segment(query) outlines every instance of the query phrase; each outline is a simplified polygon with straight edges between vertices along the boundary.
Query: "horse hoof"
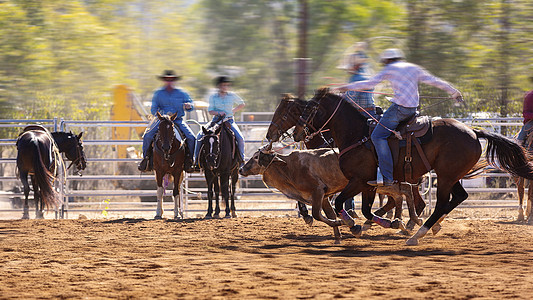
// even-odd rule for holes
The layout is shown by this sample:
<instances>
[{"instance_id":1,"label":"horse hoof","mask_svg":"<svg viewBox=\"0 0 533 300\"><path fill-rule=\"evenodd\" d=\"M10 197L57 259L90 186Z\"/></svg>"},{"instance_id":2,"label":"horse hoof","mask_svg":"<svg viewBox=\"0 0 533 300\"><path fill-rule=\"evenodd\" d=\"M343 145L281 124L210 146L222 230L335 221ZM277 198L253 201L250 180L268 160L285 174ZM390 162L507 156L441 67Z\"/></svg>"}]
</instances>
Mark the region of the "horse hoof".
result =
<instances>
[{"instance_id":1,"label":"horse hoof","mask_svg":"<svg viewBox=\"0 0 533 300\"><path fill-rule=\"evenodd\" d=\"M340 239L335 239L334 244L337 245L341 244L341 243Z\"/></svg>"},{"instance_id":2,"label":"horse hoof","mask_svg":"<svg viewBox=\"0 0 533 300\"><path fill-rule=\"evenodd\" d=\"M153 218L156 220L161 220L162 218L162 216L159 216L157 215Z\"/></svg>"},{"instance_id":3,"label":"horse hoof","mask_svg":"<svg viewBox=\"0 0 533 300\"><path fill-rule=\"evenodd\" d=\"M206 214L204 217L204 219L212 219L213 218L211 214Z\"/></svg>"},{"instance_id":4,"label":"horse hoof","mask_svg":"<svg viewBox=\"0 0 533 300\"><path fill-rule=\"evenodd\" d=\"M371 229L373 222L368 220L363 224L362 229L362 231L366 231L370 229Z\"/></svg>"},{"instance_id":5,"label":"horse hoof","mask_svg":"<svg viewBox=\"0 0 533 300\"><path fill-rule=\"evenodd\" d=\"M218 214L216 214L212 216L214 217L212 218L216 219L220 219L220 215Z\"/></svg>"},{"instance_id":6,"label":"horse hoof","mask_svg":"<svg viewBox=\"0 0 533 300\"><path fill-rule=\"evenodd\" d=\"M432 227L432 231L433 235L436 235L441 229L442 228L440 224L436 223L438 224L434 224Z\"/></svg>"},{"instance_id":7,"label":"horse hoof","mask_svg":"<svg viewBox=\"0 0 533 300\"><path fill-rule=\"evenodd\" d=\"M415 221L411 220L410 219L406 225L406 229L409 231L412 231L414 228L416 224L415 225Z\"/></svg>"},{"instance_id":8,"label":"horse hoof","mask_svg":"<svg viewBox=\"0 0 533 300\"><path fill-rule=\"evenodd\" d=\"M407 246L414 246L418 245L418 239L412 238L411 238L407 240L406 243Z\"/></svg>"},{"instance_id":9,"label":"horse hoof","mask_svg":"<svg viewBox=\"0 0 533 300\"><path fill-rule=\"evenodd\" d=\"M533 217L529 216L531 217L528 217L527 225L528 224L529 225L533 225Z\"/></svg>"},{"instance_id":10,"label":"horse hoof","mask_svg":"<svg viewBox=\"0 0 533 300\"><path fill-rule=\"evenodd\" d=\"M362 234L362 226L360 225L355 225L351 227L350 226L350 230L353 236L354 235L356 237L360 237Z\"/></svg>"},{"instance_id":11,"label":"horse hoof","mask_svg":"<svg viewBox=\"0 0 533 300\"><path fill-rule=\"evenodd\" d=\"M231 217L232 216L228 213L226 213L224 218L226 219L230 219Z\"/></svg>"},{"instance_id":12,"label":"horse hoof","mask_svg":"<svg viewBox=\"0 0 533 300\"><path fill-rule=\"evenodd\" d=\"M232 219L233 218L237 218L237 215L235 211L232 211L231 214Z\"/></svg>"},{"instance_id":13,"label":"horse hoof","mask_svg":"<svg viewBox=\"0 0 533 300\"><path fill-rule=\"evenodd\" d=\"M29 214L24 214L21 219L29 219Z\"/></svg>"},{"instance_id":14,"label":"horse hoof","mask_svg":"<svg viewBox=\"0 0 533 300\"><path fill-rule=\"evenodd\" d=\"M304 219L305 223L310 226L312 226L314 220L313 217L309 216L305 216Z\"/></svg>"}]
</instances>

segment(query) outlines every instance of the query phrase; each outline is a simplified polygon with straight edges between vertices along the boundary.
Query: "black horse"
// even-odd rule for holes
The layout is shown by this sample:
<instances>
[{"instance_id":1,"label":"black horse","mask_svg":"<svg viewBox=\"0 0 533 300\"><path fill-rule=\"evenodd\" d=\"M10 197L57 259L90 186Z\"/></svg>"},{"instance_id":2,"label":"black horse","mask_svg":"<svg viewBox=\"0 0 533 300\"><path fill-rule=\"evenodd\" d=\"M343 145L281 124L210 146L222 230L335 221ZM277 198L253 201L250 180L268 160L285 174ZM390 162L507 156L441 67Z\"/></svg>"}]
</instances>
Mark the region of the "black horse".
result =
<instances>
[{"instance_id":1,"label":"black horse","mask_svg":"<svg viewBox=\"0 0 533 300\"><path fill-rule=\"evenodd\" d=\"M219 217L220 210L219 203L219 195L220 193L225 203L225 218L236 217L235 198L236 185L238 181L238 173L240 160L236 141L231 130L221 118L214 120L208 128L202 127L203 134L199 156L200 167L204 170L208 188L208 210L205 218ZM213 208L212 204L213 196L213 189L216 205L213 216ZM231 207L229 202L231 197Z\"/></svg>"},{"instance_id":2,"label":"black horse","mask_svg":"<svg viewBox=\"0 0 533 300\"><path fill-rule=\"evenodd\" d=\"M434 211L417 233L407 241L407 245L416 245L429 229L439 224L444 217L468 197L459 180L469 173L479 160L482 153L480 138L486 139L488 143L486 155L489 163L493 164L497 159L498 167L512 174L529 179L533 179L533 165L529 163L526 150L512 140L501 135L483 130L473 129L454 119L439 119L432 121L433 131L433 138L422 146L428 162L437 175L437 203ZM293 135L296 141L304 138L305 127L312 123L315 128L329 128L342 154L339 158L341 169L349 183L336 199L336 210L341 211L344 200L363 191L362 212L365 217L385 227L391 227L390 220L380 218L371 212L375 190L366 183L376 178L377 160L370 148L365 147L368 137L369 128L365 118L351 105L338 95L329 93L329 89L320 89L308 104L301 117L302 122L297 125ZM428 171L420 155L412 155L412 178L404 180L412 183ZM394 178L402 181L405 176L402 165L394 167ZM399 158L405 157L405 149L401 148Z\"/></svg>"},{"instance_id":3,"label":"black horse","mask_svg":"<svg viewBox=\"0 0 533 300\"><path fill-rule=\"evenodd\" d=\"M74 163L78 171L86 169L86 159L81 140L82 133L76 135L70 132L54 132L50 134L44 127L37 125L29 125L19 136L16 143L18 152L17 155L17 169L24 188L24 193L25 197L24 204L23 219L29 219L29 210L28 199L30 188L28 181L28 174L30 174L31 180L33 186L36 212L36 218L43 218L43 213L44 207L56 206L61 203L57 194L54 190L53 184L58 173L63 171L64 165L60 153L65 153L66 157Z\"/></svg>"}]
</instances>

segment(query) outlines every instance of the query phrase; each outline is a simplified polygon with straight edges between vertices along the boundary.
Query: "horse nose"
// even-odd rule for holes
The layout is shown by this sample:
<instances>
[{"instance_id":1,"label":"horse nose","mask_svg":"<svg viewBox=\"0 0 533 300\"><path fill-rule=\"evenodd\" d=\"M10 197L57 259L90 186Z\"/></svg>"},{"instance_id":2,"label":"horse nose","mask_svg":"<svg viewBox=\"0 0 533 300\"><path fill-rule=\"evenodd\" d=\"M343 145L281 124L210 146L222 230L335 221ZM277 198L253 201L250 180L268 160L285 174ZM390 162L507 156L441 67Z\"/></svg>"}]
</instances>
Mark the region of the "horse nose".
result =
<instances>
[{"instance_id":1,"label":"horse nose","mask_svg":"<svg viewBox=\"0 0 533 300\"><path fill-rule=\"evenodd\" d=\"M244 166L240 168L239 169L239 174L243 176L247 176L245 170L244 171Z\"/></svg>"}]
</instances>

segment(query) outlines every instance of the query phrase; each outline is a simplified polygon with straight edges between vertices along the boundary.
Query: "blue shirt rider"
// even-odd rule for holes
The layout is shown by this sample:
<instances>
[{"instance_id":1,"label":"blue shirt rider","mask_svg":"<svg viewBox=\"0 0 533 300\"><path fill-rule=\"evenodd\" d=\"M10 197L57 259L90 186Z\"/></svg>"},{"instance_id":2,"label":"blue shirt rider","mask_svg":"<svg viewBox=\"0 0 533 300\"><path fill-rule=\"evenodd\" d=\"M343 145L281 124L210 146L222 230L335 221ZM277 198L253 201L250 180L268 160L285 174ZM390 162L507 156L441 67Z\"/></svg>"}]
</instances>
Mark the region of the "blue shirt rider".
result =
<instances>
[{"instance_id":1,"label":"blue shirt rider","mask_svg":"<svg viewBox=\"0 0 533 300\"><path fill-rule=\"evenodd\" d=\"M208 113L214 116L210 123L205 126L209 127L214 120L220 117L226 118L228 123L231 124L231 129L234 133L236 139L241 160L241 163L244 162L244 138L239 128L233 119L234 113L239 111L244 108L245 104L242 98L237 95L236 93L229 91L233 80L226 76L220 76L214 79L214 83L218 90L209 96L209 100ZM203 131L200 131L196 137L195 160L195 169L198 165L198 158L201 145L201 140L203 136Z\"/></svg>"},{"instance_id":2,"label":"blue shirt rider","mask_svg":"<svg viewBox=\"0 0 533 300\"><path fill-rule=\"evenodd\" d=\"M172 70L165 70L158 78L164 82L164 85L159 89L155 91L152 100L151 112L154 116L158 111L162 114L172 114L177 112L177 116L174 122L179 129L186 137L185 141L188 147L188 154L185 163L185 172L192 172L192 160L195 142L195 135L183 119L186 111L192 111L194 107L193 101L189 94L183 90L174 86L174 83L181 78ZM143 159L137 168L141 171L151 171L149 164L149 158L151 154L149 152L150 146L157 132L158 126L161 121L157 118L153 118L143 136L143 144L142 148L143 154Z\"/></svg>"}]
</instances>

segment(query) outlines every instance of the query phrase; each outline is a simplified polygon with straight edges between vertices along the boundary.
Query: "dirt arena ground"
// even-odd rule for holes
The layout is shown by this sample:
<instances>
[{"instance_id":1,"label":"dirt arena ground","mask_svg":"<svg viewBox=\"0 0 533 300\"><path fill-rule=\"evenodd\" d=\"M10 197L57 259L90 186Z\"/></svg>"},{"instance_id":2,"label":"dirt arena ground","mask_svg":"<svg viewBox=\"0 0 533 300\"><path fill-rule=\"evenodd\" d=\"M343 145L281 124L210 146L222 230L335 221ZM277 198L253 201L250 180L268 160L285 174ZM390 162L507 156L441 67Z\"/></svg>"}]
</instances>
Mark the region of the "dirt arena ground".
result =
<instances>
[{"instance_id":1,"label":"dirt arena ground","mask_svg":"<svg viewBox=\"0 0 533 300\"><path fill-rule=\"evenodd\" d=\"M293 217L242 217L234 219L151 220L139 218L59 220L0 220L0 299L42 299L89 298L149 299L156 298L179 299L320 299L338 298L425 299L531 299L533 294L533 227L508 220L451 219L443 221L443 228L437 236L428 235L419 246L409 247L404 244L406 237L375 226L360 238L353 238L344 227L341 245L334 245L331 229L320 222L308 227L301 219Z\"/></svg>"}]
</instances>

